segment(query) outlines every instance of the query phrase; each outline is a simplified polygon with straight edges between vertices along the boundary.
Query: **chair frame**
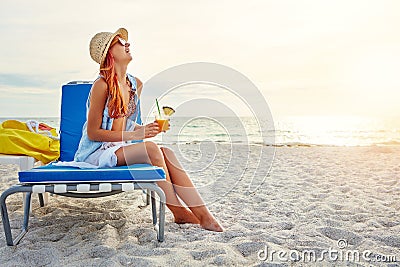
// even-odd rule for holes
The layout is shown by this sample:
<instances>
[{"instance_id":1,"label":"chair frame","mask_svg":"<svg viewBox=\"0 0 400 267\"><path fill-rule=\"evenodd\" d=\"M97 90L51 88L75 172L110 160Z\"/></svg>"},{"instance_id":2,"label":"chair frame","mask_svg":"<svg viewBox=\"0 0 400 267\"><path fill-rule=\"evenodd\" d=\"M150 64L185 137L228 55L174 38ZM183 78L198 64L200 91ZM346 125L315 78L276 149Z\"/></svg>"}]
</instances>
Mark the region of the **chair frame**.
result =
<instances>
[{"instance_id":1,"label":"chair frame","mask_svg":"<svg viewBox=\"0 0 400 267\"><path fill-rule=\"evenodd\" d=\"M43 197L43 193L47 192L67 197L82 198L90 198L103 197L134 190L147 190L146 203L148 206L151 198L151 201L153 224L157 233L157 239L160 243L164 241L165 207L166 199L165 194L161 188L154 182L139 182L113 183L101 183L57 184L18 184L11 187L2 193L0 197L1 213L7 246L13 246L17 245L28 231L28 227L30 211L30 205L32 193L39 193L39 198L40 206L44 207ZM14 193L26 193L24 204L24 217L21 231L14 240L12 236L11 229L6 202L7 197ZM155 193L157 193L159 197L159 219L157 222L157 210L156 206ZM57 186L61 186L65 189L61 193ZM103 190L104 187L111 188L108 190ZM86 188L86 190L82 190L82 186Z\"/></svg>"},{"instance_id":2,"label":"chair frame","mask_svg":"<svg viewBox=\"0 0 400 267\"><path fill-rule=\"evenodd\" d=\"M162 189L158 186L155 179L141 179L140 175L132 179L117 182L111 171L108 178L101 182L88 180L87 181L65 182L48 181L38 182L25 182L14 185L3 192L0 197L0 206L2 219L7 245L12 246L17 245L28 231L29 216L30 214L32 193L38 193L40 206L43 207L45 203L43 196L46 192L67 197L82 198L93 198L109 196L119 193L132 191L138 189L147 190L146 203L148 206L151 201L153 224L157 232L157 240L161 242L164 240L165 208L166 199L165 194ZM70 110L64 107L64 93L67 92L66 102L71 101L71 90L78 95L73 98L74 107L79 101L84 108L92 84L91 82L79 81L73 81L62 86L61 120L72 121L67 116L73 116L73 123L77 121L83 125L86 112L79 112L66 116L62 114L69 114ZM6 203L7 197L16 193L25 193L23 205L24 217L21 231L15 239L13 239L7 207ZM73 160L67 157L63 159L63 154L66 155L72 151L63 151L63 138L64 131L61 124L61 153L60 160L65 161ZM78 133L69 132L65 135L69 138L67 142L71 142L71 136L75 137L74 138L72 147L77 147L81 136L75 136ZM157 193L159 200L159 217L157 221L157 211L155 193ZM139 103L138 118L141 119L140 108ZM68 149L72 145L68 143ZM65 87L69 90L64 91ZM68 126L64 126L69 130Z\"/></svg>"}]
</instances>

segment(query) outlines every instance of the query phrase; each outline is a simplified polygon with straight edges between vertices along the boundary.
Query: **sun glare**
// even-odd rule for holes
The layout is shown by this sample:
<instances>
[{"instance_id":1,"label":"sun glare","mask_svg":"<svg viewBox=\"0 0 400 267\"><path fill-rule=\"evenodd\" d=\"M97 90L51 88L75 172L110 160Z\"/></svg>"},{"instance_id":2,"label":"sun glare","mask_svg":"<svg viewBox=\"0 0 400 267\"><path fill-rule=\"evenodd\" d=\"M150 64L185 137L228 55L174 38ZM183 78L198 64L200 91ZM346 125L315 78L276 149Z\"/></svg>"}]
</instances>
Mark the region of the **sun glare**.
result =
<instances>
[{"instance_id":1,"label":"sun glare","mask_svg":"<svg viewBox=\"0 0 400 267\"><path fill-rule=\"evenodd\" d=\"M351 116L310 116L296 117L295 116L278 119L276 127L278 131L277 143L287 144L288 143L299 144L322 145L345 146L361 146L375 144L382 145L389 144L398 139L398 132L400 129L400 124L395 121L378 118ZM286 132L283 135L282 131Z\"/></svg>"}]
</instances>

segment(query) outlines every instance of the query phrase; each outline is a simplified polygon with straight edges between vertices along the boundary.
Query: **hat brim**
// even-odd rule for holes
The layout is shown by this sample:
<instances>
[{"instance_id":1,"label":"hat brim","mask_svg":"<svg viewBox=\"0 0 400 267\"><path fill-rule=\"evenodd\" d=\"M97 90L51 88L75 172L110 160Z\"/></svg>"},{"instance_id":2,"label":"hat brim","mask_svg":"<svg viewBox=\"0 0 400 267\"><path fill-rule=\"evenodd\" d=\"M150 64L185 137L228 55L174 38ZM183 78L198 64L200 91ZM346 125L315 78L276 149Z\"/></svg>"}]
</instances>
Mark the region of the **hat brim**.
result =
<instances>
[{"instance_id":1,"label":"hat brim","mask_svg":"<svg viewBox=\"0 0 400 267\"><path fill-rule=\"evenodd\" d=\"M119 28L116 32L112 34L105 48L101 57L100 66L102 66L104 62L109 49L113 39L116 37L114 36L121 36L124 40L128 41L128 31L124 28Z\"/></svg>"}]
</instances>

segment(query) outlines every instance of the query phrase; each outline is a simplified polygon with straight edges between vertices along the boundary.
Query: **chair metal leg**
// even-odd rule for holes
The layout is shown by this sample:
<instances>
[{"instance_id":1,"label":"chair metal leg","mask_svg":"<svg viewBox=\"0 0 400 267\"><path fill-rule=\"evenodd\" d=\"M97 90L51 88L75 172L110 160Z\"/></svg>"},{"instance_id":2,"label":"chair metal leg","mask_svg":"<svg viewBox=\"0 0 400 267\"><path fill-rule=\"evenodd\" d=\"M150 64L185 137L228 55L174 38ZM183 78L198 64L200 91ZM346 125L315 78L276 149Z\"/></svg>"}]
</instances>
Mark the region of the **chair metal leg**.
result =
<instances>
[{"instance_id":1,"label":"chair metal leg","mask_svg":"<svg viewBox=\"0 0 400 267\"><path fill-rule=\"evenodd\" d=\"M1 214L2 216L3 226L6 238L6 242L8 246L12 246L17 245L26 233L28 229L29 218L30 210L31 193L29 188L22 186L14 186L3 192L0 197ZM11 230L9 218L6 204L6 200L8 196L18 192L26 192L25 200L24 205L24 219L22 229L19 235L13 241Z\"/></svg>"},{"instance_id":2,"label":"chair metal leg","mask_svg":"<svg viewBox=\"0 0 400 267\"><path fill-rule=\"evenodd\" d=\"M24 217L23 228L27 230L28 229L28 225L29 219L30 209L31 205L25 205L24 208ZM26 203L30 203L32 194L31 192L27 192L26 197Z\"/></svg>"},{"instance_id":3,"label":"chair metal leg","mask_svg":"<svg viewBox=\"0 0 400 267\"><path fill-rule=\"evenodd\" d=\"M159 242L163 242L164 240L164 231L165 217L165 213L166 197L164 191L155 183L139 183L136 185L140 188L145 188L151 190L154 195L153 191L154 192L157 193L160 199L159 212L159 218L158 223L154 224L157 231L157 238ZM153 196L152 198L152 203L153 201L155 202L155 198ZM156 206L154 202L154 205L152 204L152 208ZM154 214L153 216L153 223L154 221Z\"/></svg>"},{"instance_id":4,"label":"chair metal leg","mask_svg":"<svg viewBox=\"0 0 400 267\"><path fill-rule=\"evenodd\" d=\"M163 242L164 240L164 231L165 217L165 213L166 197L164 192L158 185L154 184L154 190L158 195L160 199L159 206L159 214L158 231L157 238L159 242ZM155 200L155 198L151 198L154 200Z\"/></svg>"},{"instance_id":5,"label":"chair metal leg","mask_svg":"<svg viewBox=\"0 0 400 267\"><path fill-rule=\"evenodd\" d=\"M156 225L157 223L157 211L156 204L155 195L154 191L151 191L151 205L152 211L153 225ZM148 191L150 191L149 189Z\"/></svg>"},{"instance_id":6,"label":"chair metal leg","mask_svg":"<svg viewBox=\"0 0 400 267\"><path fill-rule=\"evenodd\" d=\"M44 197L42 193L38 193L38 195L40 207L44 207L45 205Z\"/></svg>"},{"instance_id":7,"label":"chair metal leg","mask_svg":"<svg viewBox=\"0 0 400 267\"><path fill-rule=\"evenodd\" d=\"M149 189L147 189L146 192L146 205L149 205L150 203L151 193Z\"/></svg>"},{"instance_id":8,"label":"chair metal leg","mask_svg":"<svg viewBox=\"0 0 400 267\"><path fill-rule=\"evenodd\" d=\"M28 227L30 211L30 206L32 193L31 192L27 192L25 201L26 205L24 205L24 219L21 233L17 236L15 240L13 241L14 245L17 245L27 232L28 231Z\"/></svg>"},{"instance_id":9,"label":"chair metal leg","mask_svg":"<svg viewBox=\"0 0 400 267\"><path fill-rule=\"evenodd\" d=\"M158 240L161 242L165 241L164 240L164 234L165 216L165 209L166 201L164 192L160 189L163 195L162 194L162 198L159 194L160 198L160 207L159 224L159 229Z\"/></svg>"},{"instance_id":10,"label":"chair metal leg","mask_svg":"<svg viewBox=\"0 0 400 267\"><path fill-rule=\"evenodd\" d=\"M6 238L6 242L8 246L10 246L14 245L12 238L11 230L10 225L7 209L6 204L6 199L8 195L4 194L7 192L5 192L1 195L0 199L1 205L1 211L3 226Z\"/></svg>"}]
</instances>

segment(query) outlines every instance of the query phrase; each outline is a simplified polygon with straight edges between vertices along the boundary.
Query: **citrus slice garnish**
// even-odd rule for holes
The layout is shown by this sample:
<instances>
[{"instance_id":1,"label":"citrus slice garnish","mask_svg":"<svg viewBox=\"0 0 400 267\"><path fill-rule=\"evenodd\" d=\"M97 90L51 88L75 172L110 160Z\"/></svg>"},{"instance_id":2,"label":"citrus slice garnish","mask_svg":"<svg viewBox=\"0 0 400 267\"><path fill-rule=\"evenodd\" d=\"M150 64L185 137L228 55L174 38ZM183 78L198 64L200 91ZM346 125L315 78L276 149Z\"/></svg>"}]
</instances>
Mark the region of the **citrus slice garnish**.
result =
<instances>
[{"instance_id":1,"label":"citrus slice garnish","mask_svg":"<svg viewBox=\"0 0 400 267\"><path fill-rule=\"evenodd\" d=\"M167 106L163 106L163 108L162 108L164 112L165 115L170 116L175 113L175 110L171 107Z\"/></svg>"}]
</instances>

